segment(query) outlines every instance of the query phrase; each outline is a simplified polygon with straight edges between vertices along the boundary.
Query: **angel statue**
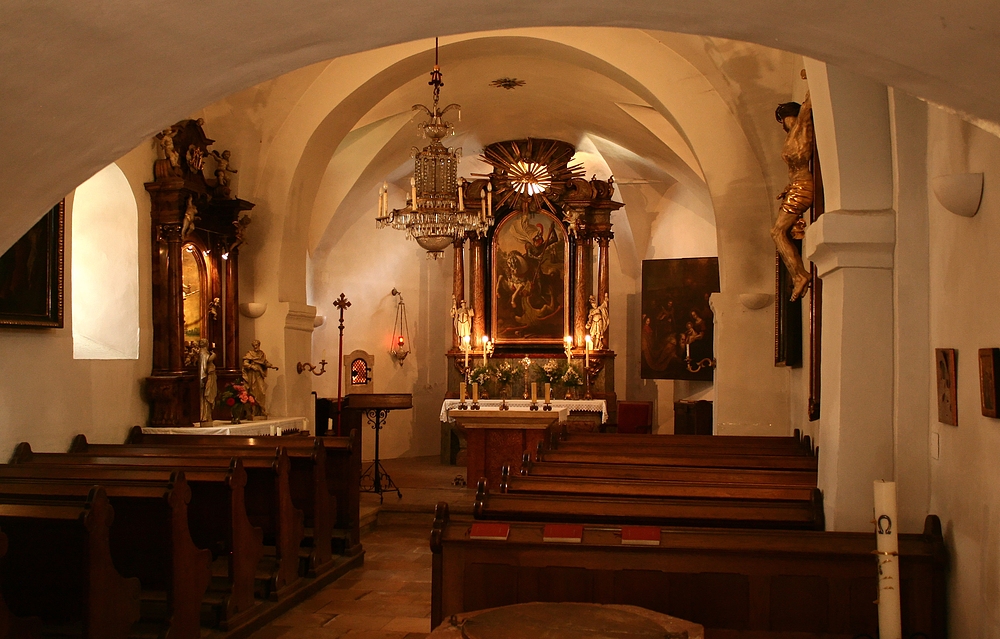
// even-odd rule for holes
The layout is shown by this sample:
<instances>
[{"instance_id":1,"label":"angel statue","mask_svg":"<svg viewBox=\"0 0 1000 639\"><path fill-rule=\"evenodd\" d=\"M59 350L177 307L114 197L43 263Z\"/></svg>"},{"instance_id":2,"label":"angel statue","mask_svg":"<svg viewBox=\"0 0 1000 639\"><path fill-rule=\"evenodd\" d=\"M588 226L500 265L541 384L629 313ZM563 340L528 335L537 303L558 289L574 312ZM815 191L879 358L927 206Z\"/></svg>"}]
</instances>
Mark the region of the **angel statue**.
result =
<instances>
[{"instance_id":1,"label":"angel statue","mask_svg":"<svg viewBox=\"0 0 1000 639\"><path fill-rule=\"evenodd\" d=\"M188 200L183 219L181 235L185 239L195 228L195 221L199 219L197 207L194 202L194 198L192 195Z\"/></svg>"},{"instance_id":2,"label":"angel statue","mask_svg":"<svg viewBox=\"0 0 1000 639\"><path fill-rule=\"evenodd\" d=\"M467 308L464 298L458 306L454 294L453 297L453 305L451 311L451 315L454 322L454 328L461 344L465 337L471 336L472 322L475 313L474 309Z\"/></svg>"},{"instance_id":3,"label":"angel statue","mask_svg":"<svg viewBox=\"0 0 1000 639\"><path fill-rule=\"evenodd\" d=\"M599 306L595 296L591 295L589 299L591 307L586 324L586 327L592 339L594 350L604 350L605 346L605 335L607 331L609 323L609 316L607 296Z\"/></svg>"},{"instance_id":4,"label":"angel statue","mask_svg":"<svg viewBox=\"0 0 1000 639\"><path fill-rule=\"evenodd\" d=\"M814 132L810 97L808 91L802 104L791 102L780 104L775 111L776 120L781 123L787 135L782 152L782 158L788 166L789 183L778 197L782 204L771 234L779 253L793 280L792 302L799 299L810 286L811 274L804 266L801 256L789 237L789 231L802 233L804 223L803 214L813 205L814 185L810 164L813 150Z\"/></svg>"},{"instance_id":5,"label":"angel statue","mask_svg":"<svg viewBox=\"0 0 1000 639\"><path fill-rule=\"evenodd\" d=\"M174 138L178 132L175 127L171 127L164 130L156 136L163 151L164 157L172 168L180 168L179 154L176 150L174 144Z\"/></svg>"},{"instance_id":6,"label":"angel statue","mask_svg":"<svg viewBox=\"0 0 1000 639\"><path fill-rule=\"evenodd\" d=\"M216 150L212 150L211 154L216 160L216 165L215 174L218 187L225 187L229 185L229 177L226 173L231 173L235 174L239 171L230 167L231 157L231 152L225 149L221 154Z\"/></svg>"}]
</instances>

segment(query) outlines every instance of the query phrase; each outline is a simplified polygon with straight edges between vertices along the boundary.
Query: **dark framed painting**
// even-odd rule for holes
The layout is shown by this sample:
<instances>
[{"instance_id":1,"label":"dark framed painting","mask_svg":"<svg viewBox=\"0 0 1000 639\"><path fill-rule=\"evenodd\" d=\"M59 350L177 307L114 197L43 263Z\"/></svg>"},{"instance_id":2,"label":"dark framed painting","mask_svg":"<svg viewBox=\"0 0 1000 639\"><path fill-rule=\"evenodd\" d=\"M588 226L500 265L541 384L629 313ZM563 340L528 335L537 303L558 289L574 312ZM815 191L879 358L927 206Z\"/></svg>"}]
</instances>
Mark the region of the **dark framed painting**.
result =
<instances>
[{"instance_id":1,"label":"dark framed painting","mask_svg":"<svg viewBox=\"0 0 1000 639\"><path fill-rule=\"evenodd\" d=\"M685 360L689 355L693 364L714 356L714 316L709 303L710 294L720 291L718 257L654 260L644 260L642 265L641 362L641 377L645 379L674 379L712 381L714 368L705 367L695 374L690 371Z\"/></svg>"},{"instance_id":2,"label":"dark framed painting","mask_svg":"<svg viewBox=\"0 0 1000 639\"><path fill-rule=\"evenodd\" d=\"M546 344L562 344L565 335L569 334L569 290L566 282L569 271L568 237L561 221L546 211L510 214L497 225L492 242L492 338L495 343Z\"/></svg>"},{"instance_id":3,"label":"dark framed painting","mask_svg":"<svg viewBox=\"0 0 1000 639\"><path fill-rule=\"evenodd\" d=\"M938 421L954 426L958 426L957 391L957 351L953 349L935 349L937 389Z\"/></svg>"},{"instance_id":4,"label":"dark framed painting","mask_svg":"<svg viewBox=\"0 0 1000 639\"><path fill-rule=\"evenodd\" d=\"M997 403L998 389L996 373L998 360L1000 360L1000 348L985 348L979 350L979 365L981 404L982 415L994 418L998 417Z\"/></svg>"},{"instance_id":5,"label":"dark framed painting","mask_svg":"<svg viewBox=\"0 0 1000 639\"><path fill-rule=\"evenodd\" d=\"M0 257L0 327L63 328L65 206L64 201L55 206L19 240Z\"/></svg>"}]
</instances>

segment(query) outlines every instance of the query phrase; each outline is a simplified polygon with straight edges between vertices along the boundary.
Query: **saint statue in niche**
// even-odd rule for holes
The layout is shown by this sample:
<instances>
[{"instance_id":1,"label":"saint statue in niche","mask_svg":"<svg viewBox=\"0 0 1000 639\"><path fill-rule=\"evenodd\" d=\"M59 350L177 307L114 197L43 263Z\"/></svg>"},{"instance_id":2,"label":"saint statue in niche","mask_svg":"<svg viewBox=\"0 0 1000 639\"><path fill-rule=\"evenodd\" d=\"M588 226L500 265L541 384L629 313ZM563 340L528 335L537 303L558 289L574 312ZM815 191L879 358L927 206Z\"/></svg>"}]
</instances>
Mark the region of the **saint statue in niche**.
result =
<instances>
[{"instance_id":1,"label":"saint statue in niche","mask_svg":"<svg viewBox=\"0 0 1000 639\"><path fill-rule=\"evenodd\" d=\"M511 215L499 224L494 236L493 270L494 274L494 339L498 341L514 341L548 343L560 343L567 330L565 292L566 256L566 233L561 222L543 211Z\"/></svg>"},{"instance_id":2,"label":"saint statue in niche","mask_svg":"<svg viewBox=\"0 0 1000 639\"><path fill-rule=\"evenodd\" d=\"M812 157L814 134L810 97L808 91L802 104L791 102L780 104L775 111L776 120L781 123L787 135L782 152L782 159L787 163L789 174L789 183L778 197L782 204L771 234L780 255L792 278L793 286L791 301L799 299L810 286L811 274L804 266L800 253L789 237L789 231L796 235L796 239L801 239L804 229L803 215L813 205L814 185L810 164Z\"/></svg>"},{"instance_id":3,"label":"saint statue in niche","mask_svg":"<svg viewBox=\"0 0 1000 639\"><path fill-rule=\"evenodd\" d=\"M218 392L216 368L215 362L216 358L216 353L208 348L208 343L207 339L201 339L198 344L199 348L198 353L199 376L202 393L201 401L200 420L203 424L212 424L212 413L216 400Z\"/></svg>"},{"instance_id":4,"label":"saint statue in niche","mask_svg":"<svg viewBox=\"0 0 1000 639\"><path fill-rule=\"evenodd\" d=\"M589 299L591 307L586 325L592 340L594 350L605 350L605 337L609 323L609 315L607 297L599 306L595 296L591 295Z\"/></svg>"}]
</instances>

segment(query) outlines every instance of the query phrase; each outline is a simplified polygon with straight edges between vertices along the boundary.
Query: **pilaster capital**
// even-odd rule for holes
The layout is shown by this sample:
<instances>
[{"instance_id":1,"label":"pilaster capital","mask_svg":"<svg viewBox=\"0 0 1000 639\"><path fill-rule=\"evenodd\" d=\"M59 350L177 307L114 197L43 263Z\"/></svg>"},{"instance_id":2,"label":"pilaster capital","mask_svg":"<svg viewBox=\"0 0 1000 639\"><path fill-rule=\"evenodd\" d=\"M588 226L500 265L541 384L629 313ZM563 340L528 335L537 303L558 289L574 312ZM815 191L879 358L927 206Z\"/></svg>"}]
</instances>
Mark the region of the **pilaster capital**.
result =
<instances>
[{"instance_id":1,"label":"pilaster capital","mask_svg":"<svg viewBox=\"0 0 1000 639\"><path fill-rule=\"evenodd\" d=\"M828 211L807 228L803 248L804 257L816 265L819 276L823 277L841 268L861 268L892 269L895 238L895 212L891 210L881 211L840 211Z\"/></svg>"}]
</instances>

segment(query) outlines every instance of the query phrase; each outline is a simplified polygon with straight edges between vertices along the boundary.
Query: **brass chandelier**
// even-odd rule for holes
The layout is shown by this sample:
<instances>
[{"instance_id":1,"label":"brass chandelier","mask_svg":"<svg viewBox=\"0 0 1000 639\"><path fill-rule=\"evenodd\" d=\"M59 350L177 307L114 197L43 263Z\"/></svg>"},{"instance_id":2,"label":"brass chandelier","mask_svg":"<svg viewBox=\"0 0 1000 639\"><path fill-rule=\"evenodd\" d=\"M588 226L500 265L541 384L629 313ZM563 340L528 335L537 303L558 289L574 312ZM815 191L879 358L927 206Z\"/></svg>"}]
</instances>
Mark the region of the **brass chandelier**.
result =
<instances>
[{"instance_id":1,"label":"brass chandelier","mask_svg":"<svg viewBox=\"0 0 1000 639\"><path fill-rule=\"evenodd\" d=\"M465 180L457 177L458 164L461 156L461 148L452 149L444 146L441 140L448 135L454 133L452 124L442 119L448 111L457 110L461 119L460 105L452 103L441 109L439 105L440 90L444 85L438 61L438 44L435 40L435 61L429 85L433 86L433 103L431 109L419 104L413 106L413 111L422 110L430 119L417 126L431 142L422 149L413 148L414 174L410 181L410 193L404 208L389 210L387 183L380 188L376 228L389 227L407 232L407 238L415 240L433 260L443 257L444 251L454 240L465 236L468 231L482 236L493 222L492 188L489 184L480 194L481 204L478 210L466 211L464 198Z\"/></svg>"}]
</instances>

